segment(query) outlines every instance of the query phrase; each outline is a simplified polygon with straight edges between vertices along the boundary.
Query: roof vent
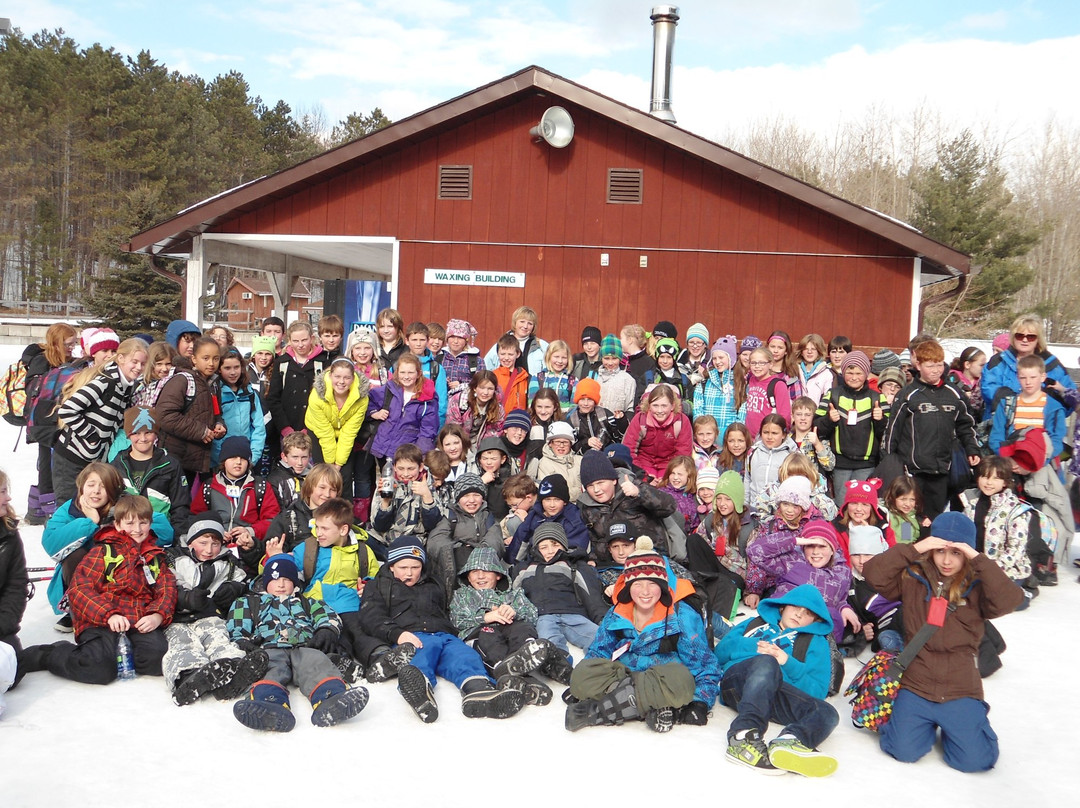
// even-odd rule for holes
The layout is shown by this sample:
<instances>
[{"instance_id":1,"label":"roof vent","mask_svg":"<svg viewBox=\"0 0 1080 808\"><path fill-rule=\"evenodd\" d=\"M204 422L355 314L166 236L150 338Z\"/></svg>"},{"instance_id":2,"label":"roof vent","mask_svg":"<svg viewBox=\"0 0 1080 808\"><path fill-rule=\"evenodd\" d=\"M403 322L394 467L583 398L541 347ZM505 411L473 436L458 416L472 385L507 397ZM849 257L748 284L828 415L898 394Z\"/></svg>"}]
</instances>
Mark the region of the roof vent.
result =
<instances>
[{"instance_id":1,"label":"roof vent","mask_svg":"<svg viewBox=\"0 0 1080 808\"><path fill-rule=\"evenodd\" d=\"M615 204L642 204L643 169L611 168L608 171L607 202Z\"/></svg>"},{"instance_id":2,"label":"roof vent","mask_svg":"<svg viewBox=\"0 0 1080 808\"><path fill-rule=\"evenodd\" d=\"M675 31L679 18L679 8L669 5L653 7L650 17L653 25L654 43L650 114L669 123L675 123L676 119L672 110L671 79Z\"/></svg>"},{"instance_id":3,"label":"roof vent","mask_svg":"<svg viewBox=\"0 0 1080 808\"><path fill-rule=\"evenodd\" d=\"M471 199L472 189L472 165L439 165L438 194L438 199Z\"/></svg>"}]
</instances>

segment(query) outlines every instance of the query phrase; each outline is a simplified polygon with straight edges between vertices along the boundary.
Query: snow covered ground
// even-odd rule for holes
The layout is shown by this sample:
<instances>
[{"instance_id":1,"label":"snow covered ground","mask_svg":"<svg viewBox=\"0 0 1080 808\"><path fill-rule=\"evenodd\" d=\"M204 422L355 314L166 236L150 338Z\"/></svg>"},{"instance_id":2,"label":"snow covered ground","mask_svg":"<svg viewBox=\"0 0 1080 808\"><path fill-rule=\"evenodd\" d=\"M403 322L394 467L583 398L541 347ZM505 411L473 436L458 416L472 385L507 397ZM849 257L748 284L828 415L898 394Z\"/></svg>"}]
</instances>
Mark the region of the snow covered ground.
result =
<instances>
[{"instance_id":1,"label":"snow covered ground","mask_svg":"<svg viewBox=\"0 0 1080 808\"><path fill-rule=\"evenodd\" d=\"M565 732L562 702L529 708L507 721L469 720L460 714L458 693L445 681L436 688L441 716L433 726L420 723L390 683L370 686L371 702L359 717L339 727L324 730L309 724L310 706L293 690L297 729L286 735L252 733L233 719L230 706L211 699L181 709L172 704L161 679L145 677L104 687L79 685L42 673L31 674L7 699L7 712L0 721L0 805L11 808L34 805L249 805L269 799L276 804L330 801L363 805L452 806L482 803L530 806L609 804L612 799L646 805L664 802L787 805L798 799L812 806L872 798L907 803L919 795L961 806L1066 804L1076 792L1074 764L1078 709L1071 688L1080 665L1077 619L1080 614L1080 587L1072 567L1061 570L1061 585L1045 589L1030 610L995 621L1009 645L1003 668L985 683L992 723L1001 740L1001 759L992 773L963 775L943 765L940 748L916 764L899 764L878 751L875 735L851 727L849 707L840 696L831 700L841 715L840 726L822 748L840 759L839 772L825 781L809 781L796 776L764 777L724 761L725 733L733 712L717 705L706 727L679 727L660 737L641 724ZM13 453L16 430L0 421L0 466L12 477L14 504L21 513L34 473L36 450L21 443ZM65 639L53 630L54 618L41 585L28 606L20 638L27 645ZM31 566L52 564L40 547L41 527L27 527L21 531ZM0 368L14 361L21 349L2 347ZM905 794L904 782L918 784L916 792ZM849 660L848 677L858 668Z\"/></svg>"}]
</instances>

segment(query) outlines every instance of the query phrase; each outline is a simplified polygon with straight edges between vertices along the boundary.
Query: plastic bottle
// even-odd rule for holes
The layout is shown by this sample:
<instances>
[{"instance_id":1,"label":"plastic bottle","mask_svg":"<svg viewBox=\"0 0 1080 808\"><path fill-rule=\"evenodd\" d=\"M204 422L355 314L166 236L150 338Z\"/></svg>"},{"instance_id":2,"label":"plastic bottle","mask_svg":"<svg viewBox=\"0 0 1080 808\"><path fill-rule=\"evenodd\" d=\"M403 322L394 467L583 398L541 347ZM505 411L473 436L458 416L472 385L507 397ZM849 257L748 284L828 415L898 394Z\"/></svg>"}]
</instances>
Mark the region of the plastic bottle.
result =
<instances>
[{"instance_id":1,"label":"plastic bottle","mask_svg":"<svg viewBox=\"0 0 1080 808\"><path fill-rule=\"evenodd\" d=\"M125 681L135 679L137 674L135 670L131 644L126 634L120 633L117 644L117 673L118 679Z\"/></svg>"}]
</instances>

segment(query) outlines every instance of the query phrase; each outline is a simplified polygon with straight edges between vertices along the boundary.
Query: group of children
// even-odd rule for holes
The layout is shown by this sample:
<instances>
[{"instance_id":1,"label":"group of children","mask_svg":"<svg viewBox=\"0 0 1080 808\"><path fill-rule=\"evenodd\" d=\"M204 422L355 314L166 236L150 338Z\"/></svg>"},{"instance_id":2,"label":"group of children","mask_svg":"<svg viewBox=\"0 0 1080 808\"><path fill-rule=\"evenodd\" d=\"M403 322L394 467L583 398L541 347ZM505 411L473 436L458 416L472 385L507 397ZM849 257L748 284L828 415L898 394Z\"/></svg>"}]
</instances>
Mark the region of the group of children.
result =
<instances>
[{"instance_id":1,"label":"group of children","mask_svg":"<svg viewBox=\"0 0 1080 808\"><path fill-rule=\"evenodd\" d=\"M128 638L136 673L162 675L177 705L209 695L232 701L235 718L251 728L288 732L295 724L287 687L295 684L312 704L311 722L326 727L358 715L370 697L362 684L396 679L400 695L424 723L437 720L436 678L453 682L466 716L505 718L554 698L547 679L565 686L567 730L640 719L655 731L706 723L717 699L737 712L728 732L727 759L767 773L830 774L837 762L817 749L836 725L834 671L840 654L899 650L929 616L914 579L965 615L966 632L940 632L920 653L928 668L896 704L908 723L941 727L947 750L955 746L958 720L933 701L982 698L977 680L940 690L925 682L968 651L985 653L981 621L1028 604L1042 585L1052 585L1072 524L1060 467L1066 405L1039 388L1047 374L1025 356L1017 364L1016 394L973 400L972 354L946 382L942 349L932 338L913 339L908 364L884 348L871 359L845 339L724 336L711 345L706 327L693 323L681 348L673 323L625 327L618 336L586 327L578 355L563 341L537 338L535 311L521 307L487 356L480 357L469 322L405 325L396 310L381 311L374 328L345 334L337 317L318 324L268 322L245 359L224 329L205 335L185 320L171 324L164 343L133 338L114 345L95 330L90 358L59 394L50 477L39 468L37 507L50 492L60 503L47 516L43 544L57 563L48 596L76 640L21 649L4 604L26 575L0 578L0 642L18 650L16 676L43 669L88 684L115 679L118 637ZM946 761L968 771L993 766L997 746L947 752ZM0 561L19 543L3 479ZM895 732L882 736L882 748L902 760L926 751ZM978 406L992 422L989 457L975 435ZM953 472L967 462L976 488L967 493ZM763 741L769 720L785 724L778 737ZM759 615L732 626L741 604ZM970 596L977 579L987 596Z\"/></svg>"}]
</instances>

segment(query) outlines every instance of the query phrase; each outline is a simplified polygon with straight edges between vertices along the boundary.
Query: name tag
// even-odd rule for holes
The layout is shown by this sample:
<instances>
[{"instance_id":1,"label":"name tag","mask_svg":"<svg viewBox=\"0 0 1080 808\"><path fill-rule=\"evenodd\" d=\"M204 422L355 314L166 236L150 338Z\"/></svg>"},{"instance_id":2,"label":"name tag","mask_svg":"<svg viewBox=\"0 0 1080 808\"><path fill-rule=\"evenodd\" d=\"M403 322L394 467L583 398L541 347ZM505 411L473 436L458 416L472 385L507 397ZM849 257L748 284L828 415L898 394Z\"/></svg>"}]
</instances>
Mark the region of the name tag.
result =
<instances>
[{"instance_id":1,"label":"name tag","mask_svg":"<svg viewBox=\"0 0 1080 808\"><path fill-rule=\"evenodd\" d=\"M856 410L852 409L847 412L847 425L852 426L857 425L858 418L858 414Z\"/></svg>"},{"instance_id":2,"label":"name tag","mask_svg":"<svg viewBox=\"0 0 1080 808\"><path fill-rule=\"evenodd\" d=\"M947 611L948 602L944 597L936 596L931 599L927 616L927 623L934 626L942 627Z\"/></svg>"},{"instance_id":3,"label":"name tag","mask_svg":"<svg viewBox=\"0 0 1080 808\"><path fill-rule=\"evenodd\" d=\"M144 564L143 569L144 575L149 585L154 585L156 582L156 577L152 571L149 566Z\"/></svg>"},{"instance_id":4,"label":"name tag","mask_svg":"<svg viewBox=\"0 0 1080 808\"><path fill-rule=\"evenodd\" d=\"M627 640L621 645L613 651L611 658L613 662L618 659L624 654L628 651L631 645L631 641Z\"/></svg>"},{"instance_id":5,"label":"name tag","mask_svg":"<svg viewBox=\"0 0 1080 808\"><path fill-rule=\"evenodd\" d=\"M226 495L233 499L239 499L241 492L241 488L236 485L226 485Z\"/></svg>"}]
</instances>

